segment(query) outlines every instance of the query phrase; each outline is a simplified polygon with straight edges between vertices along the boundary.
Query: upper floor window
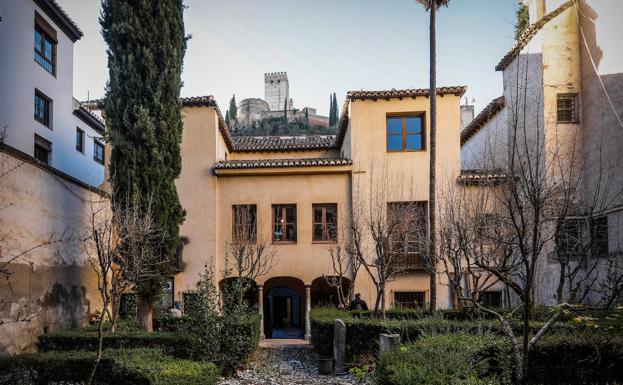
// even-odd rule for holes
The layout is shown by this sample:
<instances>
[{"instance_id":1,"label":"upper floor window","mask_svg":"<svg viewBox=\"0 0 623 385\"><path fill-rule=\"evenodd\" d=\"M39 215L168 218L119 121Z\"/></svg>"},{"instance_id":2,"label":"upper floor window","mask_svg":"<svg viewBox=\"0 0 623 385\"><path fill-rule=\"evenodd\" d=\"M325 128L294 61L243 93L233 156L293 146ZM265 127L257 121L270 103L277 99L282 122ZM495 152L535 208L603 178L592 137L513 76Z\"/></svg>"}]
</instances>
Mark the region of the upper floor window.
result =
<instances>
[{"instance_id":1,"label":"upper floor window","mask_svg":"<svg viewBox=\"0 0 623 385\"><path fill-rule=\"evenodd\" d=\"M97 162L103 165L105 161L104 145L98 140L94 138L94 144L93 159Z\"/></svg>"},{"instance_id":2,"label":"upper floor window","mask_svg":"<svg viewBox=\"0 0 623 385\"><path fill-rule=\"evenodd\" d=\"M389 202L387 209L387 236L390 242L390 248L392 252L397 254L397 263L400 268L408 270L417 268L422 266L424 262L422 258L427 254L427 217L428 206L426 201L419 202Z\"/></svg>"},{"instance_id":3,"label":"upper floor window","mask_svg":"<svg viewBox=\"0 0 623 385\"><path fill-rule=\"evenodd\" d=\"M34 157L38 160L47 164L49 164L52 147L52 143L49 141L35 134L34 141Z\"/></svg>"},{"instance_id":4,"label":"upper floor window","mask_svg":"<svg viewBox=\"0 0 623 385\"><path fill-rule=\"evenodd\" d=\"M34 101L34 118L39 122L47 127L51 128L51 111L52 103L51 99L46 96L38 90L35 90Z\"/></svg>"},{"instance_id":5,"label":"upper floor window","mask_svg":"<svg viewBox=\"0 0 623 385\"><path fill-rule=\"evenodd\" d=\"M279 243L280 242L296 242L296 205L282 205L278 204L276 205L272 205L273 215L273 242Z\"/></svg>"},{"instance_id":6,"label":"upper floor window","mask_svg":"<svg viewBox=\"0 0 623 385\"><path fill-rule=\"evenodd\" d=\"M56 44L57 46L56 31L36 12L35 19L34 44L34 60L45 69L45 70L54 75L56 74Z\"/></svg>"},{"instance_id":7,"label":"upper floor window","mask_svg":"<svg viewBox=\"0 0 623 385\"><path fill-rule=\"evenodd\" d=\"M579 220L573 219L565 219L556 235L556 241L558 249L558 255L562 257L577 257L581 250L582 241L581 238L581 224Z\"/></svg>"},{"instance_id":8,"label":"upper floor window","mask_svg":"<svg viewBox=\"0 0 623 385\"><path fill-rule=\"evenodd\" d=\"M417 151L425 149L425 140L424 117L422 114L388 114L386 122L387 146L387 151L393 152L396 151Z\"/></svg>"},{"instance_id":9,"label":"upper floor window","mask_svg":"<svg viewBox=\"0 0 623 385\"><path fill-rule=\"evenodd\" d=\"M77 128L76 131L76 150L81 153L84 153L84 131L79 128Z\"/></svg>"},{"instance_id":10,"label":"upper floor window","mask_svg":"<svg viewBox=\"0 0 623 385\"><path fill-rule=\"evenodd\" d=\"M232 205L232 242L255 242L257 238L257 212L256 205L247 205Z\"/></svg>"},{"instance_id":11,"label":"upper floor window","mask_svg":"<svg viewBox=\"0 0 623 385\"><path fill-rule=\"evenodd\" d=\"M318 241L335 242L337 239L337 204L313 204L313 240Z\"/></svg>"},{"instance_id":12,"label":"upper floor window","mask_svg":"<svg viewBox=\"0 0 623 385\"><path fill-rule=\"evenodd\" d=\"M578 93L563 93L561 94L557 94L557 123L578 123Z\"/></svg>"}]
</instances>

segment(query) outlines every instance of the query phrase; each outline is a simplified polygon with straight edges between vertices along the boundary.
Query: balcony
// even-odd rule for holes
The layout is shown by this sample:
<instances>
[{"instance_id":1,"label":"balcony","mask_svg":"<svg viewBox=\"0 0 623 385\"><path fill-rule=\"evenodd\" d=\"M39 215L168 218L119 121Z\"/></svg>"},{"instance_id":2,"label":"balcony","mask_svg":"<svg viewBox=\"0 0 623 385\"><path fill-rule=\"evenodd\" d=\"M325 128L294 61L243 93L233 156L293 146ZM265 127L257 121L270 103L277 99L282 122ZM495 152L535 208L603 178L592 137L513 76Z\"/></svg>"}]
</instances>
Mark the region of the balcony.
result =
<instances>
[{"instance_id":1,"label":"balcony","mask_svg":"<svg viewBox=\"0 0 623 385\"><path fill-rule=\"evenodd\" d=\"M396 261L397 265L403 272L407 272L424 269L425 257L419 253L412 252L414 253L403 253L399 255Z\"/></svg>"}]
</instances>

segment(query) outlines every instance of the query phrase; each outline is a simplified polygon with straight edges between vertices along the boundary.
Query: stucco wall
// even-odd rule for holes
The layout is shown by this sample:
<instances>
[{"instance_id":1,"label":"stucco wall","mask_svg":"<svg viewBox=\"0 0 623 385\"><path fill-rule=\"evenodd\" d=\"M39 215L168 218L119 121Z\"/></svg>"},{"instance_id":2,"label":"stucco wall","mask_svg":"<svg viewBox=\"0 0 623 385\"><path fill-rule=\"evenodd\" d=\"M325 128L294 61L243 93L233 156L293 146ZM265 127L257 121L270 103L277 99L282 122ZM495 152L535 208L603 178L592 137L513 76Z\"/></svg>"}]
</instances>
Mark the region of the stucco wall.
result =
<instances>
[{"instance_id":1,"label":"stucco wall","mask_svg":"<svg viewBox=\"0 0 623 385\"><path fill-rule=\"evenodd\" d=\"M506 107L503 107L500 111L487 122L471 137L465 142L461 148L461 170L489 169L500 168L506 166L508 157L508 119Z\"/></svg>"},{"instance_id":2,"label":"stucco wall","mask_svg":"<svg viewBox=\"0 0 623 385\"><path fill-rule=\"evenodd\" d=\"M414 99L367 100L350 102L349 134L353 163L352 191L354 204L369 208L371 200L384 200L379 207L386 207L386 202L399 201L428 201L429 177L429 153L430 133L429 98L419 97ZM436 166L438 188L448 183L454 183L460 172L460 97L452 95L438 96L437 139L437 162ZM426 139L425 151L403 152L386 152L386 121L387 113L420 112L425 113ZM426 301L429 301L429 277L421 271L403 276L388 285L386 302L390 305L392 291L402 289L426 291ZM374 287L365 273L361 272L357 288L369 302L374 299ZM438 307L449 307L449 298L443 294L442 284L440 281L437 289L439 293L437 303ZM367 247L373 252L371 241L367 238ZM442 211L440 199L438 199L438 213Z\"/></svg>"},{"instance_id":3,"label":"stucco wall","mask_svg":"<svg viewBox=\"0 0 623 385\"><path fill-rule=\"evenodd\" d=\"M0 276L0 319L7 323L0 326L0 353L4 351L12 353L32 349L37 335L49 330L81 326L101 304L95 275L90 265L82 242L76 240L89 229L88 221L91 210L91 202L99 202L105 198L41 168L2 151L0 155L0 198L0 240L1 251L0 264L34 247L8 265L8 270L12 273L8 282ZM31 319L31 322L14 322L18 319ZM51 239L58 241L38 247Z\"/></svg>"}]
</instances>

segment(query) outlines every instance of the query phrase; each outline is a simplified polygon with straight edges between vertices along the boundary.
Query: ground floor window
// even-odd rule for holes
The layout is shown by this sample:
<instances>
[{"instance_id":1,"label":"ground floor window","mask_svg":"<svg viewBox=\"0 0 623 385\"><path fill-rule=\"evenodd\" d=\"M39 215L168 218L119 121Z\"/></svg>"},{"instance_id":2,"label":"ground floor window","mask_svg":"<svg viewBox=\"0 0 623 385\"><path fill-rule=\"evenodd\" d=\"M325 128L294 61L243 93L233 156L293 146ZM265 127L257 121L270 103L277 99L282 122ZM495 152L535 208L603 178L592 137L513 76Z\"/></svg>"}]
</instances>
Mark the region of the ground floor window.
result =
<instances>
[{"instance_id":1,"label":"ground floor window","mask_svg":"<svg viewBox=\"0 0 623 385\"><path fill-rule=\"evenodd\" d=\"M394 307L405 308L418 308L424 306L425 296L425 292L421 291L402 291L400 292L394 292Z\"/></svg>"},{"instance_id":2,"label":"ground floor window","mask_svg":"<svg viewBox=\"0 0 623 385\"><path fill-rule=\"evenodd\" d=\"M502 308L502 291L485 291L481 293L479 301L484 307L491 308Z\"/></svg>"}]
</instances>

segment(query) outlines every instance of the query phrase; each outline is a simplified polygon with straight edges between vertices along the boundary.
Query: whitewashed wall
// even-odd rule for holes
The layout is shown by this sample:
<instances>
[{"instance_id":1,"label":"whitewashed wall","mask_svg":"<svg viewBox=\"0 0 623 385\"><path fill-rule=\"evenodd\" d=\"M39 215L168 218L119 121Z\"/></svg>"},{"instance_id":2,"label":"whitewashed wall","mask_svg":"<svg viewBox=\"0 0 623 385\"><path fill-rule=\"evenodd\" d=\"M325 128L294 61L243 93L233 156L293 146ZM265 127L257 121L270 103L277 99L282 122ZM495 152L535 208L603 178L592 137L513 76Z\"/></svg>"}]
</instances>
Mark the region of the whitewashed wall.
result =
<instances>
[{"instance_id":1,"label":"whitewashed wall","mask_svg":"<svg viewBox=\"0 0 623 385\"><path fill-rule=\"evenodd\" d=\"M72 97L73 83L73 43L53 21L31 1L21 0L1 0L0 5L0 14L2 18L0 25L0 127L6 127L6 143L30 155L34 155L34 135L36 134L52 142L52 151L50 165L88 184L99 186L104 180L104 167L93 160L93 138L101 135L73 115ZM35 10L56 29L58 39L55 77L34 61L34 42ZM44 126L34 119L34 99L35 87L53 100L52 129ZM78 126L86 133L84 155L75 150L75 134Z\"/></svg>"}]
</instances>

